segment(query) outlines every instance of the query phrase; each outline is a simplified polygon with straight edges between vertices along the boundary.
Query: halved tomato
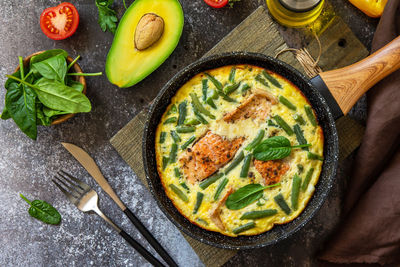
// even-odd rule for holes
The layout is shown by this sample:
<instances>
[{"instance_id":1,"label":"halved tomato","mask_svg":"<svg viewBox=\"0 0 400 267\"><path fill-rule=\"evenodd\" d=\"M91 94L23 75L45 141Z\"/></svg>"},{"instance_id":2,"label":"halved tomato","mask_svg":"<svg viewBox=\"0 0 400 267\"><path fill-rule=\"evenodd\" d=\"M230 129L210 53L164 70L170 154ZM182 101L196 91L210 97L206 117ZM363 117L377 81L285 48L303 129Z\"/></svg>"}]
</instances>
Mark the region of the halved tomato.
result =
<instances>
[{"instance_id":1,"label":"halved tomato","mask_svg":"<svg viewBox=\"0 0 400 267\"><path fill-rule=\"evenodd\" d=\"M44 10L40 17L40 25L41 29L46 36L54 40L61 40L70 37L76 30L78 26L79 22L79 15L77 10L73 4L66 2L64 2L59 5L55 7L51 7Z\"/></svg>"},{"instance_id":2,"label":"halved tomato","mask_svg":"<svg viewBox=\"0 0 400 267\"><path fill-rule=\"evenodd\" d=\"M207 3L210 6L216 8L221 8L227 5L228 4L228 0L204 0L206 4Z\"/></svg>"}]
</instances>

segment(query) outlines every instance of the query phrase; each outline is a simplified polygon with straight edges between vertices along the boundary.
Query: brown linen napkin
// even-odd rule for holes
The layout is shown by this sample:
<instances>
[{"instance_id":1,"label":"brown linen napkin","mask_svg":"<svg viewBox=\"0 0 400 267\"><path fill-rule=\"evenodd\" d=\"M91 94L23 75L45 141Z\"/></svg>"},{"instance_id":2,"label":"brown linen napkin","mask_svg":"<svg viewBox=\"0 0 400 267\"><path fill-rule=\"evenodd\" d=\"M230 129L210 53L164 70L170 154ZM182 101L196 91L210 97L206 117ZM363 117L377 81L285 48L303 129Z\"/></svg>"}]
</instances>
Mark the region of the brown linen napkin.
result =
<instances>
[{"instance_id":1,"label":"brown linen napkin","mask_svg":"<svg viewBox=\"0 0 400 267\"><path fill-rule=\"evenodd\" d=\"M357 154L344 205L344 218L343 222L320 256L320 259L335 263L377 263L381 264L400 263L400 152L399 148L400 142L400 69L387 77L371 89L367 95L368 103L368 114L366 131L360 149ZM372 52L382 47L400 34L400 0L389 0L375 33L372 45Z\"/></svg>"}]
</instances>

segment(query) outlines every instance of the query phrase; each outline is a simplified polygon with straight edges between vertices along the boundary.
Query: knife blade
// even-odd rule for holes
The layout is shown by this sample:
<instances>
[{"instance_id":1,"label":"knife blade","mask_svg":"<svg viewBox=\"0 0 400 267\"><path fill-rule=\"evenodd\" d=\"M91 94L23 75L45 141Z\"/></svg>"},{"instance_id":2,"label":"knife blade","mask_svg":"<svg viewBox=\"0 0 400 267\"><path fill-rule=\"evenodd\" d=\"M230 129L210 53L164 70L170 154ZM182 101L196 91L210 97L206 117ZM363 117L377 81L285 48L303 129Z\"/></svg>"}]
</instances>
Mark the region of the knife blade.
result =
<instances>
[{"instance_id":1,"label":"knife blade","mask_svg":"<svg viewBox=\"0 0 400 267\"><path fill-rule=\"evenodd\" d=\"M90 155L86 151L79 147L73 144L67 143L61 143L67 151L71 153L72 155L87 171L96 181L100 186L116 203L123 211L127 208L126 207L116 194L102 174L98 166Z\"/></svg>"},{"instance_id":2,"label":"knife blade","mask_svg":"<svg viewBox=\"0 0 400 267\"><path fill-rule=\"evenodd\" d=\"M165 261L169 266L178 267L178 266L172 258L156 239L153 236L142 223L134 214L130 209L126 207L116 194L102 174L98 166L93 159L86 151L79 147L73 144L61 142L64 147L87 171L91 175L104 191L108 194L127 216L135 226L138 230L146 239L149 243L158 253Z\"/></svg>"}]
</instances>

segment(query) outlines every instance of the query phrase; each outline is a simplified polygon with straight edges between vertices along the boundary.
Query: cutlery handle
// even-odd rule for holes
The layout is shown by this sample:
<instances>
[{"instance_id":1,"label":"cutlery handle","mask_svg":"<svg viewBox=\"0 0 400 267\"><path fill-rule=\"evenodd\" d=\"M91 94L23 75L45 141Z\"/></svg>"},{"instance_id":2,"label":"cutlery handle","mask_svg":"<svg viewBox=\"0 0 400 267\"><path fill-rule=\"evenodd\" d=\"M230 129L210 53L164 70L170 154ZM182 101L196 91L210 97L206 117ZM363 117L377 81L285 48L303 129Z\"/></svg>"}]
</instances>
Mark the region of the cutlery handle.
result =
<instances>
[{"instance_id":1,"label":"cutlery handle","mask_svg":"<svg viewBox=\"0 0 400 267\"><path fill-rule=\"evenodd\" d=\"M114 222L105 215L103 213L97 206L92 209L96 213L114 228L129 244L145 258L148 262L157 267L164 267L164 265L158 260L141 245L123 230L118 227Z\"/></svg>"},{"instance_id":2,"label":"cutlery handle","mask_svg":"<svg viewBox=\"0 0 400 267\"><path fill-rule=\"evenodd\" d=\"M137 251L145 258L148 262L157 267L163 267L164 265L151 254L140 244L129 235L123 230L120 230L119 234Z\"/></svg>"},{"instance_id":3,"label":"cutlery handle","mask_svg":"<svg viewBox=\"0 0 400 267\"><path fill-rule=\"evenodd\" d=\"M127 207L124 211L124 212L131 221L139 231L146 239L149 243L165 261L169 266L178 267L178 266L171 257L161 245L153 236L141 222Z\"/></svg>"}]
</instances>

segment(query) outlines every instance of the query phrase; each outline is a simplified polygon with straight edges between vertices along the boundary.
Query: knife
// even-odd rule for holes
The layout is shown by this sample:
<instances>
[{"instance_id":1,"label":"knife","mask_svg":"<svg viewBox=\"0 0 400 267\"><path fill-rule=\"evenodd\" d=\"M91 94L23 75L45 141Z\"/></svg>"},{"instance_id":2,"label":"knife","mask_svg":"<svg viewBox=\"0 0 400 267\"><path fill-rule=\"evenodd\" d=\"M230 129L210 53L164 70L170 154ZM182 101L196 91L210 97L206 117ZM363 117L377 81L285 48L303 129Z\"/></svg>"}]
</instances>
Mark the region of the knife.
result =
<instances>
[{"instance_id":1,"label":"knife","mask_svg":"<svg viewBox=\"0 0 400 267\"><path fill-rule=\"evenodd\" d=\"M71 153L74 158L80 163L95 180L99 185L111 198L127 216L139 231L146 239L149 243L158 253L165 261L169 266L178 266L171 257L166 251L147 229L135 215L131 212L119 198L109 184L102 174L98 166L90 155L85 151L81 148L73 144L67 143L61 143L67 151Z\"/></svg>"}]
</instances>

